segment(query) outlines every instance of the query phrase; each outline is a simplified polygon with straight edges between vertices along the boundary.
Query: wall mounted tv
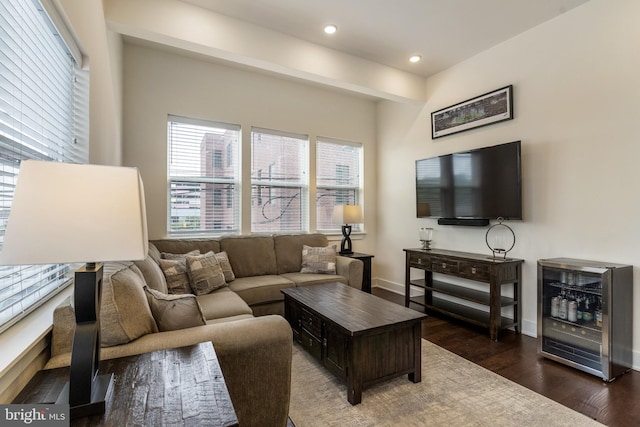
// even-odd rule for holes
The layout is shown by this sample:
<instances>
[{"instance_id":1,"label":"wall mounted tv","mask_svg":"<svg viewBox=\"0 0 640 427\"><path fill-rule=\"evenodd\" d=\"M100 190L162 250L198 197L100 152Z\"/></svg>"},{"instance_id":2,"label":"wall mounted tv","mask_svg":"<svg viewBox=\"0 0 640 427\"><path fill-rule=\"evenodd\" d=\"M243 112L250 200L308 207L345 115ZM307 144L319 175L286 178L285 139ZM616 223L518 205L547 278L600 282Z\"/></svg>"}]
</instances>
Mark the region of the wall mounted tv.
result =
<instances>
[{"instance_id":1,"label":"wall mounted tv","mask_svg":"<svg viewBox=\"0 0 640 427\"><path fill-rule=\"evenodd\" d=\"M452 225L470 225L485 226L489 224L489 220L500 218L516 220L522 219L521 172L521 145L520 140L508 143L440 156L416 161L416 196L418 217L437 217L439 224Z\"/></svg>"}]
</instances>

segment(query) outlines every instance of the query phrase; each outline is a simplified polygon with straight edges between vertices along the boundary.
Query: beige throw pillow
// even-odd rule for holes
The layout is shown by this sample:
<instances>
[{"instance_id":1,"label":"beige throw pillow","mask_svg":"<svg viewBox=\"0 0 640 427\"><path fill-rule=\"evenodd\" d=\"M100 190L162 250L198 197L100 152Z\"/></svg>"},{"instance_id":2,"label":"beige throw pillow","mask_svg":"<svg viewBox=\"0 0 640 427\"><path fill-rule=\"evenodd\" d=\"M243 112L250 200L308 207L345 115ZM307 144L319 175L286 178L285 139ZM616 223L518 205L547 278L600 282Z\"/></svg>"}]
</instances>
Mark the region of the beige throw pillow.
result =
<instances>
[{"instance_id":1,"label":"beige throw pillow","mask_svg":"<svg viewBox=\"0 0 640 427\"><path fill-rule=\"evenodd\" d=\"M188 276L186 262L186 257L200 254L200 250L196 250L183 254L161 253L162 259L159 260L159 264L165 276L169 295L170 294L188 294L192 293Z\"/></svg>"},{"instance_id":2,"label":"beige throw pillow","mask_svg":"<svg viewBox=\"0 0 640 427\"><path fill-rule=\"evenodd\" d=\"M230 263L227 252L223 251L215 254L215 256L223 272L225 279L227 283L231 282L236 279Z\"/></svg>"},{"instance_id":3,"label":"beige throw pillow","mask_svg":"<svg viewBox=\"0 0 640 427\"><path fill-rule=\"evenodd\" d=\"M336 246L333 245L325 247L311 247L303 244L302 257L302 266L301 273L332 274L336 274Z\"/></svg>"},{"instance_id":4,"label":"beige throw pillow","mask_svg":"<svg viewBox=\"0 0 640 427\"><path fill-rule=\"evenodd\" d=\"M170 295L145 287L144 289L146 293L150 308L156 323L160 331L168 331L188 328L207 324L202 311L195 295L190 294L184 295Z\"/></svg>"},{"instance_id":5,"label":"beige throw pillow","mask_svg":"<svg viewBox=\"0 0 640 427\"><path fill-rule=\"evenodd\" d=\"M123 263L109 262L104 264L100 318L101 347L106 347L124 344L150 333L159 332L153 317L143 288L146 284L140 270L132 263Z\"/></svg>"},{"instance_id":6,"label":"beige throw pillow","mask_svg":"<svg viewBox=\"0 0 640 427\"><path fill-rule=\"evenodd\" d=\"M195 295L201 295L210 293L227 285L223 271L213 252L208 252L207 254L194 256L186 256L187 269L190 281L190 285L192 290Z\"/></svg>"},{"instance_id":7,"label":"beige throw pillow","mask_svg":"<svg viewBox=\"0 0 640 427\"><path fill-rule=\"evenodd\" d=\"M189 279L186 266L186 260L174 260L160 259L160 266L165 276L167 284L168 292L170 294L191 294L191 289L189 283Z\"/></svg>"}]
</instances>

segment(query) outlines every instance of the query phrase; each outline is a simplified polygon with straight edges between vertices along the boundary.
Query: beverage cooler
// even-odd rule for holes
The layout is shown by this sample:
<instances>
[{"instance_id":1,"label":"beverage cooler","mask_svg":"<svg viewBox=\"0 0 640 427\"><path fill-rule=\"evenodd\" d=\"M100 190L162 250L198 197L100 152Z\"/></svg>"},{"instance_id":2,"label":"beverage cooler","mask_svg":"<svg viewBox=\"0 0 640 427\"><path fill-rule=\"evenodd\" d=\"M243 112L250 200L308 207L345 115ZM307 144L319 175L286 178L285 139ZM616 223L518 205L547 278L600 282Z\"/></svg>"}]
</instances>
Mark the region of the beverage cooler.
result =
<instances>
[{"instance_id":1,"label":"beverage cooler","mask_svg":"<svg viewBox=\"0 0 640 427\"><path fill-rule=\"evenodd\" d=\"M540 259L537 266L538 288L538 354L553 360L601 377L609 382L632 367L633 285L633 266L594 261L589 261L566 258Z\"/></svg>"}]
</instances>

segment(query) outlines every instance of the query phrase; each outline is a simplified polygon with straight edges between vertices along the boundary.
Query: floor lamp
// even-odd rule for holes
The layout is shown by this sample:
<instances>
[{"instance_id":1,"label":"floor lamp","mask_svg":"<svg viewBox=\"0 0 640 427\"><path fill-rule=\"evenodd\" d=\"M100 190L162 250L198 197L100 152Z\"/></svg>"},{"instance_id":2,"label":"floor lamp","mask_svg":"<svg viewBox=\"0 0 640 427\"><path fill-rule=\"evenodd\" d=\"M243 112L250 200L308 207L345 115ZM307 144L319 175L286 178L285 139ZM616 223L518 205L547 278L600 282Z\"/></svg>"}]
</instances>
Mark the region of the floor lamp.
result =
<instances>
[{"instance_id":1,"label":"floor lamp","mask_svg":"<svg viewBox=\"0 0 640 427\"><path fill-rule=\"evenodd\" d=\"M101 262L108 261L143 259L147 255L148 243L143 183L136 168L73 164L27 160L21 163L0 259L0 265L87 263L75 272L74 301L76 325L73 341L69 382L63 390L56 403L70 405L71 419L104 413L108 396L112 388L113 374L97 375L100 356L100 307L103 267Z\"/></svg>"},{"instance_id":2,"label":"floor lamp","mask_svg":"<svg viewBox=\"0 0 640 427\"><path fill-rule=\"evenodd\" d=\"M341 229L343 236L341 243L340 255L348 255L353 254L350 236L352 229L352 224L362 223L362 208L358 205L334 205L333 217L332 219L334 224L342 224Z\"/></svg>"}]
</instances>

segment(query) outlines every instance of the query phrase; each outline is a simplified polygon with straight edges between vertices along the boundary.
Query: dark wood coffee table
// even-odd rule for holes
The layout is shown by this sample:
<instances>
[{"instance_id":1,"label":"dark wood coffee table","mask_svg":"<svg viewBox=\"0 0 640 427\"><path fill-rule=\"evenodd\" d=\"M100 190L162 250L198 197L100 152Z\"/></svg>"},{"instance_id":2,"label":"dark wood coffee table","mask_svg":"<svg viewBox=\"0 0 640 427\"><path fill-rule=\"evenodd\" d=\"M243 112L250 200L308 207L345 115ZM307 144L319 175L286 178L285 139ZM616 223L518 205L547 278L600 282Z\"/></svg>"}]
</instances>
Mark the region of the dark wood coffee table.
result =
<instances>
[{"instance_id":1,"label":"dark wood coffee table","mask_svg":"<svg viewBox=\"0 0 640 427\"><path fill-rule=\"evenodd\" d=\"M404 374L414 383L421 382L421 322L426 315L339 283L282 289L285 299L285 316L293 329L294 339L324 366L346 384L348 401L353 405L361 402L363 389L375 383Z\"/></svg>"}]
</instances>

